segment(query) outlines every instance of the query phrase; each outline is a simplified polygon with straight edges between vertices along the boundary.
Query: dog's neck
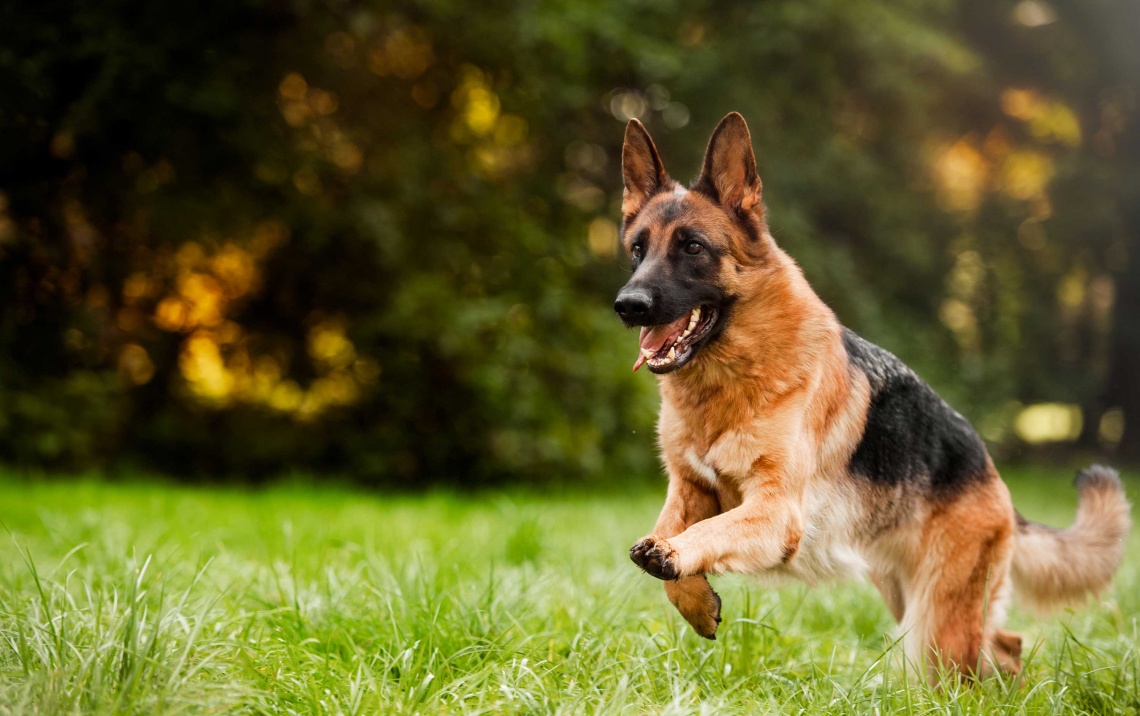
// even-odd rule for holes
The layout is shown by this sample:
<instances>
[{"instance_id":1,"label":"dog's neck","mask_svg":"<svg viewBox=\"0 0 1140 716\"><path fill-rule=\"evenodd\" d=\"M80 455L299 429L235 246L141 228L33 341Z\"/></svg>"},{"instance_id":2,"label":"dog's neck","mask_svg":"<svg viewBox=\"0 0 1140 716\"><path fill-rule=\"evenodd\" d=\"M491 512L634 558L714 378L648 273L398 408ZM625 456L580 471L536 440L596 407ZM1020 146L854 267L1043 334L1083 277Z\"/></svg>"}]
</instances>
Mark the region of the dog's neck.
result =
<instances>
[{"instance_id":1,"label":"dog's neck","mask_svg":"<svg viewBox=\"0 0 1140 716\"><path fill-rule=\"evenodd\" d=\"M691 364L676 372L661 377L661 388L664 399L686 402L705 400L729 386L739 386L744 379L756 390L780 395L804 382L812 366L817 364L819 353L835 342L840 330L836 317L811 288L798 266L786 253L773 245L773 250L763 262L747 269L741 276L740 291L728 314L722 334L695 357Z\"/></svg>"}]
</instances>

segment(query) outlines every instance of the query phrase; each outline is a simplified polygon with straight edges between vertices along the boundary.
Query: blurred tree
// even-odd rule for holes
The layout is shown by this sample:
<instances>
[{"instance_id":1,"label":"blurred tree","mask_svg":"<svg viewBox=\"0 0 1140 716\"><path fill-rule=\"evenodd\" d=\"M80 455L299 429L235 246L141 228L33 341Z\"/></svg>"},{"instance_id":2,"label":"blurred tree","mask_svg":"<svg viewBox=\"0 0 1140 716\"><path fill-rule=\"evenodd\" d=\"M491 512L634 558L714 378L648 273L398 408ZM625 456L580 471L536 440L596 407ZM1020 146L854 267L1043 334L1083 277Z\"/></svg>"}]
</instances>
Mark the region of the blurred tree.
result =
<instances>
[{"instance_id":1,"label":"blurred tree","mask_svg":"<svg viewBox=\"0 0 1140 716\"><path fill-rule=\"evenodd\" d=\"M939 0L739 3L490 2L477 11L453 0L383 3L249 1L184 7L54 2L0 8L0 227L0 460L58 467L137 461L165 470L250 477L303 468L342 472L373 483L605 480L652 472L653 383L627 372L636 348L608 307L625 269L615 249L622 122L637 115L651 128L673 172L695 171L708 133L725 111L741 110L752 124L775 232L844 320L910 361L996 440L1009 440L1010 400L1103 401L1108 325L1116 320L1116 352L1129 345L1120 317L1129 284L1117 270L1117 307L1104 308L1104 277L1127 203L1093 190L1137 169L1117 129L1111 156L1100 153L1086 124L1106 107L1076 96L1092 83L1111 84L1094 71L1073 72L1057 61L1031 73L1010 48L1033 39L1011 5L949 4ZM1056 25L1107 67L1121 62L1095 43L1096 32L1059 11ZM1062 228L1090 215L1102 237L1096 257L1081 261L1083 235ZM1118 367L1115 385L1126 386L1131 373Z\"/></svg>"},{"instance_id":2,"label":"blurred tree","mask_svg":"<svg viewBox=\"0 0 1140 716\"><path fill-rule=\"evenodd\" d=\"M1140 50L1135 38L1140 26L1140 5L1102 0L1022 0L998 3L969 1L961 5L967 37L985 58L1006 115L1024 120L1029 139L1070 146L1056 156L1056 170L1040 220L1007 235L1029 248L1027 269L1042 271L1045 279L1029 292L1044 299L1029 305L1037 316L1022 326L1026 344L1041 346L1040 351L1024 350L1019 373L1028 378L1017 385L1014 394L1024 399L1066 399L1084 406L1081 443L1090 450L1118 446L1120 458L1140 459L1140 278Z\"/></svg>"}]
</instances>

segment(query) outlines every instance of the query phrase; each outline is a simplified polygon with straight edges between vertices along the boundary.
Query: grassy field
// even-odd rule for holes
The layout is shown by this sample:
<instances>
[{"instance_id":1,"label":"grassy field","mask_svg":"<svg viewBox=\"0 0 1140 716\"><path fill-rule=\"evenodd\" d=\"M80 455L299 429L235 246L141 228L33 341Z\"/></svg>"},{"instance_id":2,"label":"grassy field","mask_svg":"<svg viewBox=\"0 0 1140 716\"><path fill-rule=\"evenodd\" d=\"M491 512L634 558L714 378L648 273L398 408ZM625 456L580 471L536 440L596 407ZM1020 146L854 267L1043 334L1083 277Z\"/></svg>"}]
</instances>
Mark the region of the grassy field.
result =
<instances>
[{"instance_id":1,"label":"grassy field","mask_svg":"<svg viewBox=\"0 0 1140 716\"><path fill-rule=\"evenodd\" d=\"M715 580L726 606L719 639L712 643L695 636L668 604L657 581L636 571L625 551L653 523L663 490L553 497L532 493L391 497L332 489L193 489L150 484L109 485L82 481L31 483L0 479L0 483L0 713L508 713L837 713L1137 713L1140 709L1140 545L1134 537L1115 590L1086 608L1039 621L1015 609L1010 625L1025 635L1028 666L1022 684L992 680L972 689L952 685L938 692L907 679L891 658L891 619L872 588L863 583L771 590L734 577ZM1076 498L1066 473L1026 471L1008 480L1025 515L1059 525L1069 523Z\"/></svg>"}]
</instances>

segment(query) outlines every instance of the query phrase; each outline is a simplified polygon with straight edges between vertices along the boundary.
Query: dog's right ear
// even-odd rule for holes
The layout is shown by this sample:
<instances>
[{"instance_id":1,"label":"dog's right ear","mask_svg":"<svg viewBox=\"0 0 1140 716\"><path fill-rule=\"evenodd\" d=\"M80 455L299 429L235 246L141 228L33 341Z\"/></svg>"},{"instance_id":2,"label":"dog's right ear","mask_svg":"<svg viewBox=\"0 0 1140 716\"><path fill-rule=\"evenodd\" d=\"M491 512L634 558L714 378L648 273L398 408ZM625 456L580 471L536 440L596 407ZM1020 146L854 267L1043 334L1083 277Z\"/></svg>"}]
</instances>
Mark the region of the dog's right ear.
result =
<instances>
[{"instance_id":1,"label":"dog's right ear","mask_svg":"<svg viewBox=\"0 0 1140 716\"><path fill-rule=\"evenodd\" d=\"M627 125L622 152L622 169L624 185L622 208L623 216L628 219L638 212L653 195L666 188L671 181L666 173L658 152L648 132L639 120L631 119Z\"/></svg>"},{"instance_id":2,"label":"dog's right ear","mask_svg":"<svg viewBox=\"0 0 1140 716\"><path fill-rule=\"evenodd\" d=\"M761 204L762 185L758 173L751 138L746 122L738 112L730 112L719 124L712 134L706 152L701 175L694 189L707 195L727 209L744 212L763 211Z\"/></svg>"}]
</instances>

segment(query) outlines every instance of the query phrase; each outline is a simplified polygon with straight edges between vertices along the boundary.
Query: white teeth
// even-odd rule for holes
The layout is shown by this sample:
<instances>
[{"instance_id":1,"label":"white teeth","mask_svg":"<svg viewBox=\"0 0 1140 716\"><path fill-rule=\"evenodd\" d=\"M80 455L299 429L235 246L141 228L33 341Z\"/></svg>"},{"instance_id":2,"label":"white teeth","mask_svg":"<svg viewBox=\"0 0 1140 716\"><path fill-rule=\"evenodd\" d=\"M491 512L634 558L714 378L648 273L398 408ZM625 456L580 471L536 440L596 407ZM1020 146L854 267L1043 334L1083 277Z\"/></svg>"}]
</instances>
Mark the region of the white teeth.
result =
<instances>
[{"instance_id":1,"label":"white teeth","mask_svg":"<svg viewBox=\"0 0 1140 716\"><path fill-rule=\"evenodd\" d=\"M690 316L690 320L686 328L681 337L682 338L687 337L696 325L699 319L700 313L700 308L698 307L693 309Z\"/></svg>"},{"instance_id":2,"label":"white teeth","mask_svg":"<svg viewBox=\"0 0 1140 716\"><path fill-rule=\"evenodd\" d=\"M677 357L677 347L683 340L689 336L699 321L701 313L700 307L692 309L690 316L690 320L686 328L679 337L675 339L668 352L666 357L659 358L655 352L645 348L641 348L641 355L645 358L646 362L655 365L660 365L667 360L671 361L675 361Z\"/></svg>"}]
</instances>

